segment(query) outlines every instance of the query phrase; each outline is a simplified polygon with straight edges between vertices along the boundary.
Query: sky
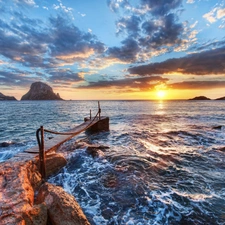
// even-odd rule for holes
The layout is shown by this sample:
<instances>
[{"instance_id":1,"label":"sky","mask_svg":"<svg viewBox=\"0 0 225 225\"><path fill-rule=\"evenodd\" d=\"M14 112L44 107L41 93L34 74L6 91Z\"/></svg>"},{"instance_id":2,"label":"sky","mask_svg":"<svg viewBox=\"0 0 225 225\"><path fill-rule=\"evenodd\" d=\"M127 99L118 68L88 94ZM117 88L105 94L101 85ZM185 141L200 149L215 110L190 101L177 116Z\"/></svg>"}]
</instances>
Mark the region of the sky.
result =
<instances>
[{"instance_id":1,"label":"sky","mask_svg":"<svg viewBox=\"0 0 225 225\"><path fill-rule=\"evenodd\" d=\"M55 93L59 93L64 100L140 99L186 99L202 95L213 99L225 96L225 0L216 1L212 0L75 0L0 0L0 92L6 95L14 96L19 100L29 89L32 83L40 81L50 85Z\"/></svg>"}]
</instances>

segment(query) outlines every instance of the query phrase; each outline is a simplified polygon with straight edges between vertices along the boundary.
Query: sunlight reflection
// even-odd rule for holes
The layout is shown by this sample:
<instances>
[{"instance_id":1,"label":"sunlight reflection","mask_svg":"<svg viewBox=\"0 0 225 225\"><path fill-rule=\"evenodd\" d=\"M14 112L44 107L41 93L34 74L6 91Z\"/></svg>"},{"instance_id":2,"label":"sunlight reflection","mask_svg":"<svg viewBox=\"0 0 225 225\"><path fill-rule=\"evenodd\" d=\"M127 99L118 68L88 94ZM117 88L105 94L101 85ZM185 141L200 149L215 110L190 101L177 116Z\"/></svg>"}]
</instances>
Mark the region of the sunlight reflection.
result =
<instances>
[{"instance_id":1,"label":"sunlight reflection","mask_svg":"<svg viewBox=\"0 0 225 225\"><path fill-rule=\"evenodd\" d=\"M214 193L203 194L201 193L190 193L186 192L178 191L174 189L173 188L174 193L176 193L178 195L185 197L187 197L193 200L193 201L200 202L210 198L212 198L216 196Z\"/></svg>"},{"instance_id":2,"label":"sunlight reflection","mask_svg":"<svg viewBox=\"0 0 225 225\"><path fill-rule=\"evenodd\" d=\"M157 106L156 111L157 109L156 114L160 115L164 115L165 113L165 109L164 111L165 107L165 104L163 100L162 100L158 101L158 102Z\"/></svg>"},{"instance_id":3,"label":"sunlight reflection","mask_svg":"<svg viewBox=\"0 0 225 225\"><path fill-rule=\"evenodd\" d=\"M160 147L153 144L148 141L144 140L140 140L140 142L144 145L147 150L148 148L151 152L155 152L159 154L162 154L162 150L161 152Z\"/></svg>"}]
</instances>

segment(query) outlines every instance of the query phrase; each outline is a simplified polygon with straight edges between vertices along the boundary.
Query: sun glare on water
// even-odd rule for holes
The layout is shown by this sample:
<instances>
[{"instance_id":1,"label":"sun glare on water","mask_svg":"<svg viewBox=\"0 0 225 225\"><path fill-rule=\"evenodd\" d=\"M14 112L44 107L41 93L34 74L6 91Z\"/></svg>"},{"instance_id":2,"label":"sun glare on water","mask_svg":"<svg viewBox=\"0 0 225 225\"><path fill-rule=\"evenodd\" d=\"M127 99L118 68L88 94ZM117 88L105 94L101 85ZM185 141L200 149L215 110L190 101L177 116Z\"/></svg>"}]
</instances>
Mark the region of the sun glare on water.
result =
<instances>
[{"instance_id":1,"label":"sun glare on water","mask_svg":"<svg viewBox=\"0 0 225 225\"><path fill-rule=\"evenodd\" d=\"M166 96L166 91L164 90L158 90L156 94L158 99L164 99Z\"/></svg>"}]
</instances>

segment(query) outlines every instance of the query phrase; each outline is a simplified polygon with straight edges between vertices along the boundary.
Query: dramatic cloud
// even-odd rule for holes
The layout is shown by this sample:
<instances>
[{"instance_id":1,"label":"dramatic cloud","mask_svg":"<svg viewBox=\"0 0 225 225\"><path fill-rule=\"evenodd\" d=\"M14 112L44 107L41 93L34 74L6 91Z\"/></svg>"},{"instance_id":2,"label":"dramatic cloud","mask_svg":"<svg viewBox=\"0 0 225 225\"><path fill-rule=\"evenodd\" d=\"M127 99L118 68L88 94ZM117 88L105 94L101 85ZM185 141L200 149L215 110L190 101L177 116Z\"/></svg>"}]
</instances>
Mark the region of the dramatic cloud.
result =
<instances>
[{"instance_id":1,"label":"dramatic cloud","mask_svg":"<svg viewBox=\"0 0 225 225\"><path fill-rule=\"evenodd\" d=\"M168 86L171 88L174 89L208 89L221 88L225 88L225 81L188 81L184 82L174 83Z\"/></svg>"},{"instance_id":2,"label":"dramatic cloud","mask_svg":"<svg viewBox=\"0 0 225 225\"><path fill-rule=\"evenodd\" d=\"M13 19L10 24L8 24L2 20L0 20L0 37L1 35L0 44L0 55L2 55L10 60L31 66L35 66L42 61L43 56L47 51L46 41L48 41L48 37L47 33L41 30L39 24L42 24L40 20L32 20L22 16L20 13L16 13L13 15L17 16L18 20L16 23ZM32 63L35 62L35 64Z\"/></svg>"},{"instance_id":3,"label":"dramatic cloud","mask_svg":"<svg viewBox=\"0 0 225 225\"><path fill-rule=\"evenodd\" d=\"M138 45L137 41L132 38L128 38L122 42L123 46L121 47L115 47L109 48L107 52L109 56L109 58L117 58L121 60L121 61L128 62L134 62L137 60L138 54L140 50L139 46Z\"/></svg>"},{"instance_id":4,"label":"dramatic cloud","mask_svg":"<svg viewBox=\"0 0 225 225\"><path fill-rule=\"evenodd\" d=\"M225 47L199 53L192 54L186 57L175 59L170 59L160 63L156 63L130 68L128 71L132 74L144 75L167 74L174 73L191 74L198 75L221 74L225 74Z\"/></svg>"},{"instance_id":5,"label":"dramatic cloud","mask_svg":"<svg viewBox=\"0 0 225 225\"><path fill-rule=\"evenodd\" d=\"M203 15L203 19L204 18L210 22L211 24L216 22L217 20L222 18L225 17L225 8L216 7L214 8L209 12Z\"/></svg>"},{"instance_id":6,"label":"dramatic cloud","mask_svg":"<svg viewBox=\"0 0 225 225\"><path fill-rule=\"evenodd\" d=\"M119 9L124 10L125 16L121 17L116 23L117 29L117 34L126 37L121 43L121 47L110 48L108 52L109 56L112 57L118 58L122 61L127 62L132 62L137 61L142 62L148 60L153 56L161 53L159 52L167 52L172 50L173 48L179 51L181 45L189 40L193 37L192 30L185 29L185 24L181 23L177 15L175 15L174 10L180 8L182 1L180 0L171 0L167 1L149 0L140 0L140 4L135 9L129 5L127 1L110 0L109 5L114 12L118 12ZM126 57L122 56L122 52L129 52L130 57ZM136 12L145 12L144 14L138 13ZM134 48L130 48L133 44Z\"/></svg>"},{"instance_id":7,"label":"dramatic cloud","mask_svg":"<svg viewBox=\"0 0 225 225\"><path fill-rule=\"evenodd\" d=\"M117 23L117 34L123 33L125 30L127 33L127 35L134 37L138 37L138 33L140 32L140 28L139 25L141 21L141 20L140 16L133 15L129 17L124 17L120 19Z\"/></svg>"},{"instance_id":8,"label":"dramatic cloud","mask_svg":"<svg viewBox=\"0 0 225 225\"><path fill-rule=\"evenodd\" d=\"M172 45L176 45L181 43L181 35L184 29L182 24L176 23L177 19L175 15L176 14L170 14L158 20L151 20L147 21L142 24L143 32L147 35L143 38L140 38L140 44L144 47L148 49L150 48L157 49L163 46L164 47L166 46L171 47Z\"/></svg>"},{"instance_id":9,"label":"dramatic cloud","mask_svg":"<svg viewBox=\"0 0 225 225\"><path fill-rule=\"evenodd\" d=\"M129 4L128 0L108 0L107 3L110 9L114 12L118 12L119 8L122 7L120 8L125 8L129 6Z\"/></svg>"},{"instance_id":10,"label":"dramatic cloud","mask_svg":"<svg viewBox=\"0 0 225 225\"><path fill-rule=\"evenodd\" d=\"M94 55L102 53L104 50L104 45L98 41L96 37L89 32L83 32L64 18L60 16L56 17L50 17L49 24L50 29L46 29L44 26L44 22L40 20L29 19L20 13L15 12L14 15L17 19L7 23L0 19L0 54L13 61L18 62L28 67L36 67L45 68L56 67L68 63L72 64L77 63Z\"/></svg>"},{"instance_id":11,"label":"dramatic cloud","mask_svg":"<svg viewBox=\"0 0 225 225\"><path fill-rule=\"evenodd\" d=\"M213 9L213 10L203 15L203 19L204 18L210 22L211 23L213 23L217 21L215 16L216 10L217 9Z\"/></svg>"},{"instance_id":12,"label":"dramatic cloud","mask_svg":"<svg viewBox=\"0 0 225 225\"><path fill-rule=\"evenodd\" d=\"M150 11L153 15L158 15L162 16L167 14L168 13L172 10L177 8L181 5L182 1L183 0L166 0L168 1L160 0L141 0L142 4L147 5L149 7Z\"/></svg>"},{"instance_id":13,"label":"dramatic cloud","mask_svg":"<svg viewBox=\"0 0 225 225\"><path fill-rule=\"evenodd\" d=\"M207 80L208 76L200 77L198 75L223 75L210 77L223 81L225 73L225 41L223 31L225 24L225 9L224 0L219 3L191 0L108 0L102 3L93 1L73 1L53 0L49 1L31 0L18 0L6 1L0 0L0 85L7 86L27 85L36 80L46 81L58 87L78 87L82 89L95 89L108 88L123 92L129 90L134 91L151 89L160 84L174 88L185 87L203 87L207 84L219 88L219 84L208 81L203 83L198 80ZM170 76L170 80L163 78L175 73L175 76ZM185 82L181 82L184 77L180 74L185 74ZM180 83L170 84L175 81ZM127 72L131 73L128 78Z\"/></svg>"},{"instance_id":14,"label":"dramatic cloud","mask_svg":"<svg viewBox=\"0 0 225 225\"><path fill-rule=\"evenodd\" d=\"M128 79L112 80L104 81L92 82L88 82L90 83L86 86L80 86L77 88L82 89L88 89L99 88L97 89L106 88L117 88L121 89L126 88L133 88L141 90L149 90L153 88L157 85L168 81L168 79L157 76L153 76L155 77L148 77L131 79L127 78Z\"/></svg>"},{"instance_id":15,"label":"dramatic cloud","mask_svg":"<svg viewBox=\"0 0 225 225\"><path fill-rule=\"evenodd\" d=\"M217 14L217 18L220 19L223 17L225 17L225 8L220 8L222 9L218 9Z\"/></svg>"},{"instance_id":16,"label":"dramatic cloud","mask_svg":"<svg viewBox=\"0 0 225 225\"><path fill-rule=\"evenodd\" d=\"M48 80L51 82L55 83L64 84L73 84L78 82L83 81L83 80L82 76L78 73L75 73L69 69L57 69L59 70L52 71L48 73L50 76Z\"/></svg>"},{"instance_id":17,"label":"dramatic cloud","mask_svg":"<svg viewBox=\"0 0 225 225\"><path fill-rule=\"evenodd\" d=\"M73 8L69 7L66 7L65 4L64 6L60 0L59 3L60 4L55 5L57 4L53 4L53 8L56 10L59 10L67 14L68 16L69 14L70 19L71 17L73 21L75 19L73 13Z\"/></svg>"},{"instance_id":18,"label":"dramatic cloud","mask_svg":"<svg viewBox=\"0 0 225 225\"><path fill-rule=\"evenodd\" d=\"M7 69L9 70L1 71L0 72L0 85L7 86L28 86L33 82L37 81L37 77L36 77L33 75L29 75L29 72L22 71L17 69Z\"/></svg>"},{"instance_id":19,"label":"dramatic cloud","mask_svg":"<svg viewBox=\"0 0 225 225\"><path fill-rule=\"evenodd\" d=\"M84 33L72 24L69 23L63 18L59 16L56 18L51 18L50 23L52 28L50 32L51 42L49 46L51 51L51 55L56 58L66 62L70 62L74 63L88 58L94 54L99 54L104 52L104 44L98 41L96 37L89 32Z\"/></svg>"}]
</instances>

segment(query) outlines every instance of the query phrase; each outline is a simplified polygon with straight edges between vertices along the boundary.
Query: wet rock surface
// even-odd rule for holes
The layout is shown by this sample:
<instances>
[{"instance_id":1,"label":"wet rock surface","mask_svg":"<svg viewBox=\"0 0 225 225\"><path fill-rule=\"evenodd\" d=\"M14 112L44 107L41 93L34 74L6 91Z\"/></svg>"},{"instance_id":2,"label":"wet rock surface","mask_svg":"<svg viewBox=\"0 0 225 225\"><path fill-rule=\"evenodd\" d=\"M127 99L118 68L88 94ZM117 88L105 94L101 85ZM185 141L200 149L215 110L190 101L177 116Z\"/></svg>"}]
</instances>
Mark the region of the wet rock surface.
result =
<instances>
[{"instance_id":1,"label":"wet rock surface","mask_svg":"<svg viewBox=\"0 0 225 225\"><path fill-rule=\"evenodd\" d=\"M27 224L27 219L32 217L30 213L33 209L34 197L34 188L41 184L41 177L37 169L37 167L34 163L30 161L31 162L8 162L0 164L0 207L1 211L0 216L0 220L2 225L17 224Z\"/></svg>"},{"instance_id":2,"label":"wet rock surface","mask_svg":"<svg viewBox=\"0 0 225 225\"><path fill-rule=\"evenodd\" d=\"M15 142L1 142L0 145L0 147L8 147L13 144L15 144Z\"/></svg>"},{"instance_id":3,"label":"wet rock surface","mask_svg":"<svg viewBox=\"0 0 225 225\"><path fill-rule=\"evenodd\" d=\"M64 158L62 154L59 154L54 153L46 155L46 177L50 177L49 176L56 173L67 164L67 162L65 158ZM39 162L37 159L37 165L39 169Z\"/></svg>"},{"instance_id":4,"label":"wet rock surface","mask_svg":"<svg viewBox=\"0 0 225 225\"><path fill-rule=\"evenodd\" d=\"M51 222L56 225L74 225L72 224L81 225L90 225L90 224L87 219L79 205L76 201L74 197L67 193L60 187L58 187L48 183L44 183L41 187L38 194L37 201L39 202L43 202L47 205L49 217Z\"/></svg>"},{"instance_id":5,"label":"wet rock surface","mask_svg":"<svg viewBox=\"0 0 225 225\"><path fill-rule=\"evenodd\" d=\"M46 225L47 223L47 217L48 219L47 212L47 207L45 203L42 203L38 205L34 205L31 210L25 211L25 213L23 215L24 220L26 221L26 225Z\"/></svg>"},{"instance_id":6,"label":"wet rock surface","mask_svg":"<svg viewBox=\"0 0 225 225\"><path fill-rule=\"evenodd\" d=\"M32 154L27 154L27 156L15 157L3 163L0 163L0 224L3 225L35 225L58 224L77 224L88 225L89 223L84 215L82 210L74 198L74 197L65 192L62 188L51 185L43 185L38 195L38 201L35 201L35 194L39 189L42 183L42 178L39 172L39 167L38 158L32 158ZM46 156L46 165L47 177L59 171L62 167L66 165L66 160L61 153L59 154L54 153ZM51 216L52 221L49 222L48 216L53 209L55 209L56 216ZM62 213L63 209L65 218L62 219ZM53 200L50 207L51 198ZM67 221L67 223L62 223L62 221Z\"/></svg>"}]
</instances>

